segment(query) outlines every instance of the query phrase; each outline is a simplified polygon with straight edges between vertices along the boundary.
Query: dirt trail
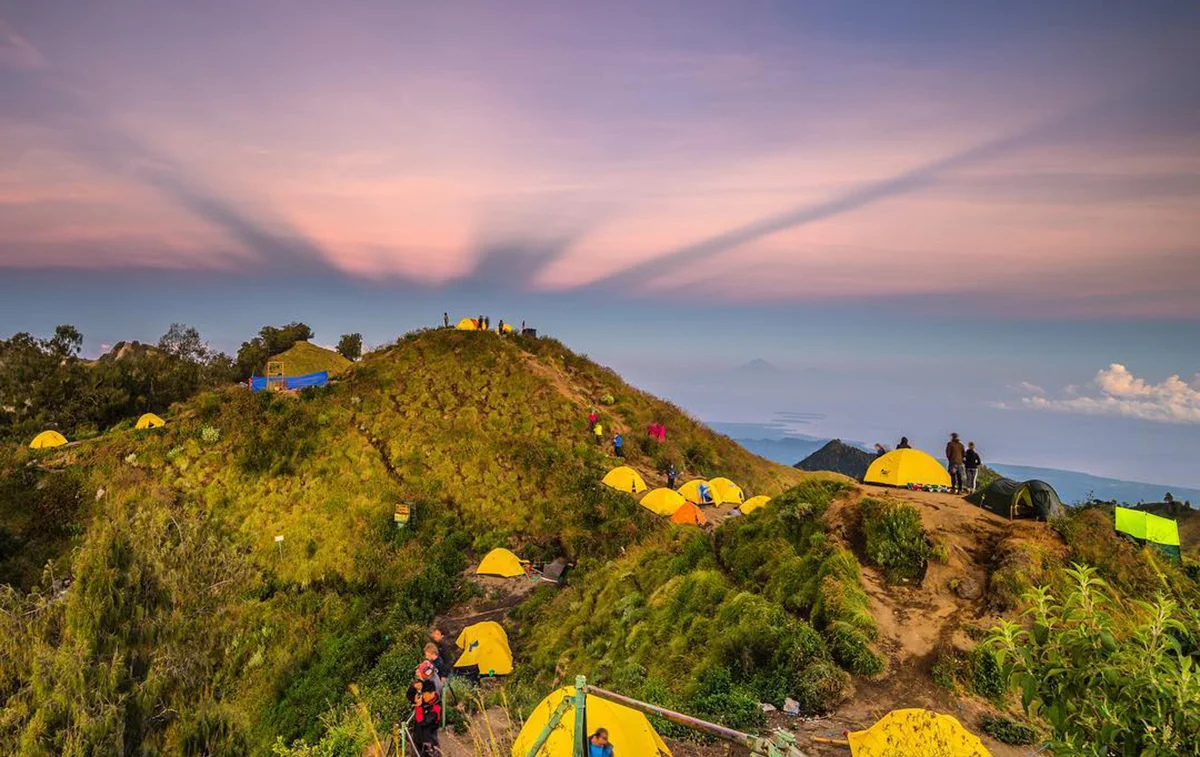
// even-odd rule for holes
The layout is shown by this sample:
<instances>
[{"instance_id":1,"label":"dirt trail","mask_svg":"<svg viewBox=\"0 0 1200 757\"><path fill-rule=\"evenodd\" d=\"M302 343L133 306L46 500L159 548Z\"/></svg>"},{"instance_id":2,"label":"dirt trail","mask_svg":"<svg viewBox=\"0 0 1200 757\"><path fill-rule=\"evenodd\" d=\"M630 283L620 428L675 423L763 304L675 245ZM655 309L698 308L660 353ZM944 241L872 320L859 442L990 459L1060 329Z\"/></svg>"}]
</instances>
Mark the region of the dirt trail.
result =
<instances>
[{"instance_id":1,"label":"dirt trail","mask_svg":"<svg viewBox=\"0 0 1200 757\"><path fill-rule=\"evenodd\" d=\"M847 536L849 516L861 498L868 496L902 501L918 509L925 530L945 554L945 561L931 560L923 581L889 586L880 570L863 565L863 583L880 631L879 647L890 659L887 673L877 681L856 680L857 692L851 701L828 718L807 724L801 729L814 735L828 735L842 730L866 727L888 711L905 707L924 707L955 715L977 734L977 720L989 708L971 699L961 699L933 684L930 672L940 649L947 646L968 647L972 644L961 629L966 624L992 625L996 617L989 613L985 596L990 565L997 545L1010 535L1038 540L1047 538L1047 525L1030 521L1011 521L974 506L954 495L864 486L850 497L837 501L828 516L835 531ZM994 757L1015 757L1029 750L1007 746L980 735ZM846 754L814 744L809 750L814 754Z\"/></svg>"}]
</instances>

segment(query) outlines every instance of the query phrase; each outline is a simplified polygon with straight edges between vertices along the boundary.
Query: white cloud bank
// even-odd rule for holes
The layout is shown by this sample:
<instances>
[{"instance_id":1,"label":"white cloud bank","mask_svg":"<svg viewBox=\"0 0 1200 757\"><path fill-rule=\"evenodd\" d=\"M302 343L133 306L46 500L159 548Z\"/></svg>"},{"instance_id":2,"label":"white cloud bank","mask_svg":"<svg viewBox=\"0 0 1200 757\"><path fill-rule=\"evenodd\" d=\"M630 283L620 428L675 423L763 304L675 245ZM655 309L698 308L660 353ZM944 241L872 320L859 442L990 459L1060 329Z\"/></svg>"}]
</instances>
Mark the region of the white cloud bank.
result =
<instances>
[{"instance_id":1,"label":"white cloud bank","mask_svg":"<svg viewBox=\"0 0 1200 757\"><path fill-rule=\"evenodd\" d=\"M1174 374L1157 385L1135 376L1122 364L1114 363L1106 368L1099 370L1089 389L1096 390L1089 392L1079 386L1065 398L1046 397L1044 392L1030 391L1021 400L1021 406L1032 409L1098 415L1113 415L1165 423L1200 424L1200 374L1196 375L1190 384ZM1030 389L1039 389L1030 383Z\"/></svg>"}]
</instances>

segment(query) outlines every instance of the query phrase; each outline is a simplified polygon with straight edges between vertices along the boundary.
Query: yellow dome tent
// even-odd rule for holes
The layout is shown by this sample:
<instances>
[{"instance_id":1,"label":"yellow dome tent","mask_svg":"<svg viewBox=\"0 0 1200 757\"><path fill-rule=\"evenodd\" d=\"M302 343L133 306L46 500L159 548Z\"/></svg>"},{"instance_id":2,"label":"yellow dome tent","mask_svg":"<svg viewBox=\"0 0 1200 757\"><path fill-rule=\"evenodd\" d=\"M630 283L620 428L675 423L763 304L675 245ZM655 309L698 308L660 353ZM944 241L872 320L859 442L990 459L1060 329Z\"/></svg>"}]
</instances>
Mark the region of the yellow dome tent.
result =
<instances>
[{"instance_id":1,"label":"yellow dome tent","mask_svg":"<svg viewBox=\"0 0 1200 757\"><path fill-rule=\"evenodd\" d=\"M677 491L689 501L696 504L719 505L723 503L719 493L714 490L706 480L694 479L681 486Z\"/></svg>"},{"instance_id":2,"label":"yellow dome tent","mask_svg":"<svg viewBox=\"0 0 1200 757\"><path fill-rule=\"evenodd\" d=\"M493 576L511 578L525 575L524 563L512 552L503 548L497 548L488 553L483 559L476 570L476 575Z\"/></svg>"},{"instance_id":3,"label":"yellow dome tent","mask_svg":"<svg viewBox=\"0 0 1200 757\"><path fill-rule=\"evenodd\" d=\"M747 500L739 506L739 510L744 514L749 514L767 504L772 499L764 495L758 495Z\"/></svg>"},{"instance_id":4,"label":"yellow dome tent","mask_svg":"<svg viewBox=\"0 0 1200 757\"><path fill-rule=\"evenodd\" d=\"M852 732L847 735L853 757L982 757L991 757L979 738L971 734L955 717L921 709L902 709L890 712L867 730Z\"/></svg>"},{"instance_id":5,"label":"yellow dome tent","mask_svg":"<svg viewBox=\"0 0 1200 757\"><path fill-rule=\"evenodd\" d=\"M66 438L57 431L49 430L42 432L35 436L29 446L33 449L40 449L51 448L63 445L67 443Z\"/></svg>"},{"instance_id":6,"label":"yellow dome tent","mask_svg":"<svg viewBox=\"0 0 1200 757\"><path fill-rule=\"evenodd\" d=\"M647 491L647 486L641 476L633 469L627 466L620 466L608 472L602 480L605 485L626 493L638 494Z\"/></svg>"},{"instance_id":7,"label":"yellow dome tent","mask_svg":"<svg viewBox=\"0 0 1200 757\"><path fill-rule=\"evenodd\" d=\"M684 497L675 491L667 488L659 488L649 492L643 497L640 504L658 515L665 516L670 516L687 501Z\"/></svg>"},{"instance_id":8,"label":"yellow dome tent","mask_svg":"<svg viewBox=\"0 0 1200 757\"><path fill-rule=\"evenodd\" d=\"M718 477L708 481L710 487L723 503L741 504L744 500L744 493L742 489L730 479L722 477Z\"/></svg>"},{"instance_id":9,"label":"yellow dome tent","mask_svg":"<svg viewBox=\"0 0 1200 757\"><path fill-rule=\"evenodd\" d=\"M474 331L479 330L479 325L477 319L471 318L463 318L457 323L455 328L458 330L463 330Z\"/></svg>"},{"instance_id":10,"label":"yellow dome tent","mask_svg":"<svg viewBox=\"0 0 1200 757\"><path fill-rule=\"evenodd\" d=\"M457 637L456 644L463 652L453 666L460 669L477 668L481 675L507 675L513 672L513 659L506 632L496 621L485 621L466 627Z\"/></svg>"},{"instance_id":11,"label":"yellow dome tent","mask_svg":"<svg viewBox=\"0 0 1200 757\"><path fill-rule=\"evenodd\" d=\"M607 729L614 753L623 757L672 757L671 752L652 726L645 715L632 709L588 694L585 706L587 729L592 732L601 727ZM511 757L526 757L564 698L571 699L575 694L575 687L564 687L552 693L541 702L525 722L513 744ZM565 712L536 757L573 757L575 740L575 709L573 703Z\"/></svg>"},{"instance_id":12,"label":"yellow dome tent","mask_svg":"<svg viewBox=\"0 0 1200 757\"><path fill-rule=\"evenodd\" d=\"M135 429L147 429L158 428L166 425L165 421L157 415L152 413L146 413L141 416L136 423Z\"/></svg>"},{"instance_id":13,"label":"yellow dome tent","mask_svg":"<svg viewBox=\"0 0 1200 757\"><path fill-rule=\"evenodd\" d=\"M945 467L929 454L915 449L897 449L878 457L871 463L864 478L865 483L881 484L892 486L905 486L909 484L917 484L950 487L951 483L950 475Z\"/></svg>"}]
</instances>

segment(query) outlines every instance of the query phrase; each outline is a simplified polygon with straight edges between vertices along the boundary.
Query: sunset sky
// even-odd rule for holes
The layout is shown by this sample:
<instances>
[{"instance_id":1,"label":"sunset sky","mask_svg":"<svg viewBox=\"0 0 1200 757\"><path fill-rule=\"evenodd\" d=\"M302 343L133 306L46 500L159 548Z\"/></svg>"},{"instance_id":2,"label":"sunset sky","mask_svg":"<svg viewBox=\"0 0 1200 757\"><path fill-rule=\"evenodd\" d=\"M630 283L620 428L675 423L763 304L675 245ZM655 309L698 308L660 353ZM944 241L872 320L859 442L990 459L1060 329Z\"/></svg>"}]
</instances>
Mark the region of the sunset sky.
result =
<instances>
[{"instance_id":1,"label":"sunset sky","mask_svg":"<svg viewBox=\"0 0 1200 757\"><path fill-rule=\"evenodd\" d=\"M263 323L304 319L324 344L357 330L373 345L442 318L481 312L530 322L711 421L766 421L783 411L805 413L804 432L891 443L903 432L938 450L948 429L977 438L988 459L1200 486L1200 2L707 2L537 2L0 0L0 338L73 321L86 335L90 355L121 339L154 340L173 320L193 323L216 346L232 351ZM770 376L736 369L756 357L777 367Z\"/></svg>"}]
</instances>

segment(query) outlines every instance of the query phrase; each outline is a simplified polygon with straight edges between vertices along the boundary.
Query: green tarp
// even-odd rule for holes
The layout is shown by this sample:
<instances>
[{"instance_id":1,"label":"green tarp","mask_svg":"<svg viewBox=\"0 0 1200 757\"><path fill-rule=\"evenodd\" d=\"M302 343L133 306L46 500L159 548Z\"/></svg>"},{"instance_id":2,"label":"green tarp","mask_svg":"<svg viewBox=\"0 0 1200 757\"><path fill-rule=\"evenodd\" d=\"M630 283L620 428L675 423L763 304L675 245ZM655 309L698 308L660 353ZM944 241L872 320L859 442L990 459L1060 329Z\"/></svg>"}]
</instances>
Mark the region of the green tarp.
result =
<instances>
[{"instance_id":1,"label":"green tarp","mask_svg":"<svg viewBox=\"0 0 1200 757\"><path fill-rule=\"evenodd\" d=\"M1173 520L1161 517L1139 510L1120 507L1115 507L1115 527L1118 532L1124 533L1139 540L1157 545L1167 554L1179 559L1181 550L1177 523Z\"/></svg>"}]
</instances>

